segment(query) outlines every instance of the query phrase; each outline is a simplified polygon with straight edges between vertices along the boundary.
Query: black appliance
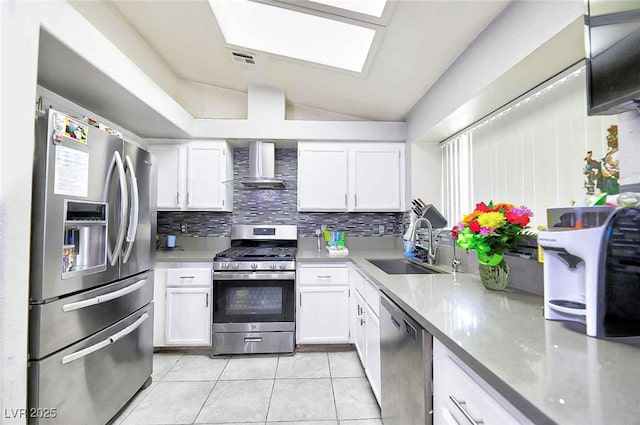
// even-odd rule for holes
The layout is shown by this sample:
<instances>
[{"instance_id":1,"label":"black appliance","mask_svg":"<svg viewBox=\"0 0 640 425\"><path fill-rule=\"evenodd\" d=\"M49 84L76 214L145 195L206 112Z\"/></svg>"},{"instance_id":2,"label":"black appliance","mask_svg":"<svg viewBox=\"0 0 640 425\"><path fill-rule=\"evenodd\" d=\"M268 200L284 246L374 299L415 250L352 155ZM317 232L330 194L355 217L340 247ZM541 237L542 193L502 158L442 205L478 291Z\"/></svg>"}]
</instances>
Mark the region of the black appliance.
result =
<instances>
[{"instance_id":1,"label":"black appliance","mask_svg":"<svg viewBox=\"0 0 640 425\"><path fill-rule=\"evenodd\" d=\"M587 77L588 109L588 115L605 115L616 114L631 110L637 110L640 106L640 41L640 8L637 1L604 1L595 2L591 0L589 4L589 14L586 18L586 24L588 28Z\"/></svg>"}]
</instances>

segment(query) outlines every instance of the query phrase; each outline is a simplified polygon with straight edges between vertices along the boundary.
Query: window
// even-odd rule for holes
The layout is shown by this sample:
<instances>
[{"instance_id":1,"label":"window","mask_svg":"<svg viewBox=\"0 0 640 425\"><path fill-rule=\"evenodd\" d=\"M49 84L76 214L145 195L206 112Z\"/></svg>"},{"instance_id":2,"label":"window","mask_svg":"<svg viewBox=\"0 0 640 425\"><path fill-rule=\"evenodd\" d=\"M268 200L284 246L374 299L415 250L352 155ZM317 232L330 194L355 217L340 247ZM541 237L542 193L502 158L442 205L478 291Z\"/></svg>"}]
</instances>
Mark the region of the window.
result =
<instances>
[{"instance_id":1,"label":"window","mask_svg":"<svg viewBox=\"0 0 640 425\"><path fill-rule=\"evenodd\" d=\"M570 69L553 80L498 110L482 122L467 129L465 134L443 143L441 149L444 188L443 197L447 219L456 224L464 214L470 212L476 203L483 201L508 202L529 207L535 214L531 224L534 229L539 225L546 225L546 212L548 208L582 202L592 192L599 192L594 170L611 149L606 140L612 125L618 125L616 116L589 117L586 113L586 87L584 67Z\"/></svg>"},{"instance_id":2,"label":"window","mask_svg":"<svg viewBox=\"0 0 640 425\"><path fill-rule=\"evenodd\" d=\"M247 0L209 0L210 5L223 33L226 43L237 46L266 52L356 72L362 72L376 33L374 29L312 14ZM339 1L328 1L326 4L343 3Z\"/></svg>"}]
</instances>

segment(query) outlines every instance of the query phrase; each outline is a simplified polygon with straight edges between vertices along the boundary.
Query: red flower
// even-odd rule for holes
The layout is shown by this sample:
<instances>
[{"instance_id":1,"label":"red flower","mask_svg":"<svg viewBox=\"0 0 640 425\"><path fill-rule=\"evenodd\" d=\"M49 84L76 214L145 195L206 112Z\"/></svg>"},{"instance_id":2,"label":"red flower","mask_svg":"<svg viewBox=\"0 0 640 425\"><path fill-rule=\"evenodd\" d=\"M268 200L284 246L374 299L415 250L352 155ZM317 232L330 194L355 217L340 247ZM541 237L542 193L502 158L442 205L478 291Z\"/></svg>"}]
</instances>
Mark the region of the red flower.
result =
<instances>
[{"instance_id":1,"label":"red flower","mask_svg":"<svg viewBox=\"0 0 640 425\"><path fill-rule=\"evenodd\" d=\"M507 220L510 224L519 225L523 227L527 226L529 224L530 220L529 216L526 214L520 215L514 212L510 211L505 213L505 216Z\"/></svg>"},{"instance_id":2,"label":"red flower","mask_svg":"<svg viewBox=\"0 0 640 425\"><path fill-rule=\"evenodd\" d=\"M489 212L492 210L483 202L476 204L476 211L485 212Z\"/></svg>"},{"instance_id":3,"label":"red flower","mask_svg":"<svg viewBox=\"0 0 640 425\"><path fill-rule=\"evenodd\" d=\"M479 233L481 229L481 227L477 220L474 220L470 223L469 228L470 230L475 233Z\"/></svg>"},{"instance_id":4,"label":"red flower","mask_svg":"<svg viewBox=\"0 0 640 425\"><path fill-rule=\"evenodd\" d=\"M457 239L458 237L457 227L456 229L455 227L451 230L451 234L453 239Z\"/></svg>"}]
</instances>

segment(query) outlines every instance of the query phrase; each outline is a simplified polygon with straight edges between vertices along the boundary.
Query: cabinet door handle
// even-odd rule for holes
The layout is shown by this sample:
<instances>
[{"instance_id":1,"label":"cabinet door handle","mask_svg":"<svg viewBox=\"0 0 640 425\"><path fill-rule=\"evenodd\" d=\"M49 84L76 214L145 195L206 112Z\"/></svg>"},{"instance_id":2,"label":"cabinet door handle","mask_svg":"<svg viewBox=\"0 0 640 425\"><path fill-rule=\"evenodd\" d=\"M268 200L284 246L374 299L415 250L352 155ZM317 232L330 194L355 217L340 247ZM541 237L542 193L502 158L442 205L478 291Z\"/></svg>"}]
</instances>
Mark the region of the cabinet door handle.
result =
<instances>
[{"instance_id":1,"label":"cabinet door handle","mask_svg":"<svg viewBox=\"0 0 640 425\"><path fill-rule=\"evenodd\" d=\"M481 420L477 420L473 418L463 405L466 405L466 402L462 400L458 400L452 395L450 395L449 398L465 417L472 425L479 425L485 423Z\"/></svg>"},{"instance_id":2,"label":"cabinet door handle","mask_svg":"<svg viewBox=\"0 0 640 425\"><path fill-rule=\"evenodd\" d=\"M190 204L190 195L188 191L187 193L187 206L191 205Z\"/></svg>"},{"instance_id":3,"label":"cabinet door handle","mask_svg":"<svg viewBox=\"0 0 640 425\"><path fill-rule=\"evenodd\" d=\"M302 304L302 294L300 294L299 299L299 305L301 308Z\"/></svg>"},{"instance_id":4,"label":"cabinet door handle","mask_svg":"<svg viewBox=\"0 0 640 425\"><path fill-rule=\"evenodd\" d=\"M354 197L355 203L355 207L359 206L358 205L357 194L355 194Z\"/></svg>"},{"instance_id":5,"label":"cabinet door handle","mask_svg":"<svg viewBox=\"0 0 640 425\"><path fill-rule=\"evenodd\" d=\"M333 277L330 275L317 275L317 278L321 279L325 278L323 279L330 279Z\"/></svg>"},{"instance_id":6,"label":"cabinet door handle","mask_svg":"<svg viewBox=\"0 0 640 425\"><path fill-rule=\"evenodd\" d=\"M180 206L180 194L181 193L177 192L176 197L176 205L179 206Z\"/></svg>"},{"instance_id":7,"label":"cabinet door handle","mask_svg":"<svg viewBox=\"0 0 640 425\"><path fill-rule=\"evenodd\" d=\"M206 306L208 309L209 305L209 295L207 292L206 297Z\"/></svg>"},{"instance_id":8,"label":"cabinet door handle","mask_svg":"<svg viewBox=\"0 0 640 425\"><path fill-rule=\"evenodd\" d=\"M344 197L344 205L346 209L347 206L347 195L345 192Z\"/></svg>"},{"instance_id":9,"label":"cabinet door handle","mask_svg":"<svg viewBox=\"0 0 640 425\"><path fill-rule=\"evenodd\" d=\"M180 279L193 279L196 277L194 276L180 276Z\"/></svg>"}]
</instances>

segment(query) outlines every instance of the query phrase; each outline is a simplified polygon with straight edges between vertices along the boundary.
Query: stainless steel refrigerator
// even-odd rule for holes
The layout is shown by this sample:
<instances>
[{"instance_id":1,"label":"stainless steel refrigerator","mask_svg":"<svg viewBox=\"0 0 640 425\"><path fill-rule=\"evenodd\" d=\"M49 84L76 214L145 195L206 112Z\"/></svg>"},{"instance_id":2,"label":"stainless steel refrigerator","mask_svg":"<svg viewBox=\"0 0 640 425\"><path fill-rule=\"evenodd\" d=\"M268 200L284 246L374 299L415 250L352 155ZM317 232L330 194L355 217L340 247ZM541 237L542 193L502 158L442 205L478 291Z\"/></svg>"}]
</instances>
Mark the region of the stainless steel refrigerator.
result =
<instances>
[{"instance_id":1,"label":"stainless steel refrigerator","mask_svg":"<svg viewBox=\"0 0 640 425\"><path fill-rule=\"evenodd\" d=\"M149 384L152 370L153 294L153 269L155 262L156 213L156 176L152 156L146 151L107 132L50 108L44 116L36 119L31 239L28 388L29 423L46 424L105 424L144 386Z\"/></svg>"}]
</instances>

